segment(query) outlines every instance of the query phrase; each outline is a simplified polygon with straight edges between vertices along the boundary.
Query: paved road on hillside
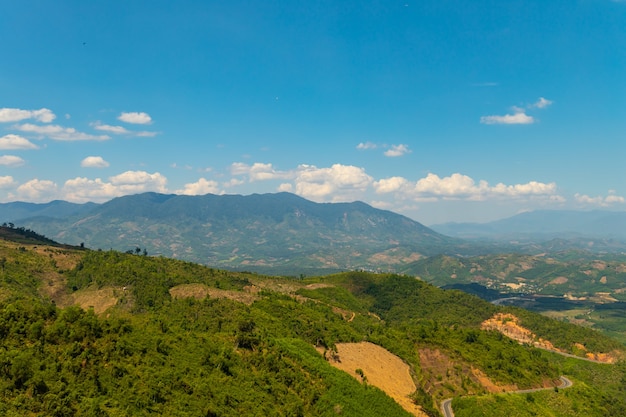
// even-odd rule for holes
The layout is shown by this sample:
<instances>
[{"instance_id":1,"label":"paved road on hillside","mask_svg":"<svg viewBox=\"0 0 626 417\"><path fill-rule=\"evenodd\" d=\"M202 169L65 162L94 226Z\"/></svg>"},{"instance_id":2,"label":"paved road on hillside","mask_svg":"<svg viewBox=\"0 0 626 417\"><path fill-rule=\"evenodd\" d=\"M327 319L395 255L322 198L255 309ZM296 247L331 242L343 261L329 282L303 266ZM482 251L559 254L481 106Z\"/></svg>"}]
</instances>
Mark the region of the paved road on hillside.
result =
<instances>
[{"instance_id":1,"label":"paved road on hillside","mask_svg":"<svg viewBox=\"0 0 626 417\"><path fill-rule=\"evenodd\" d=\"M452 409L451 403L454 398L450 398L443 401L441 405L441 410L444 416L445 417L454 417L454 413ZM550 390L555 388L553 387L549 387L547 388L539 388L522 390L507 392L513 394L519 394L530 393L545 390ZM557 387L560 389L570 388L573 384L573 382L564 376L561 376L560 379L562 383Z\"/></svg>"}]
</instances>

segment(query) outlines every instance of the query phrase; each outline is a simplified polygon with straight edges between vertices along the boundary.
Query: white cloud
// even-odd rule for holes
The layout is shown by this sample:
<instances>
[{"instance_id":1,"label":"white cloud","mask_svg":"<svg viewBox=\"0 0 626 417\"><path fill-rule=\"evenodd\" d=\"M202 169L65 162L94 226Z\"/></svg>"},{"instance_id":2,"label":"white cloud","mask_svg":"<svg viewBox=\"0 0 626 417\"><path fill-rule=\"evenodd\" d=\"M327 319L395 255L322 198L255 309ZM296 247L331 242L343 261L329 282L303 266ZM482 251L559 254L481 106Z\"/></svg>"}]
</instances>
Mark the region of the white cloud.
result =
<instances>
[{"instance_id":1,"label":"white cloud","mask_svg":"<svg viewBox=\"0 0 626 417\"><path fill-rule=\"evenodd\" d=\"M16 183L12 176L0 176L0 189L9 188L13 187Z\"/></svg>"},{"instance_id":2,"label":"white cloud","mask_svg":"<svg viewBox=\"0 0 626 417\"><path fill-rule=\"evenodd\" d=\"M366 143L361 142L363 143L359 143L356 148L359 150L369 150L378 148L378 145L374 143L370 142L364 142Z\"/></svg>"},{"instance_id":3,"label":"white cloud","mask_svg":"<svg viewBox=\"0 0 626 417\"><path fill-rule=\"evenodd\" d=\"M38 149L38 146L37 146L26 139L18 135L13 134L9 134L0 138L0 150L21 150Z\"/></svg>"},{"instance_id":4,"label":"white cloud","mask_svg":"<svg viewBox=\"0 0 626 417\"><path fill-rule=\"evenodd\" d=\"M127 171L123 173L109 178L111 182L123 195L139 193L148 191L163 192L167 192L166 185L168 180L164 176L157 172L152 174L144 171Z\"/></svg>"},{"instance_id":5,"label":"white cloud","mask_svg":"<svg viewBox=\"0 0 626 417\"><path fill-rule=\"evenodd\" d=\"M373 183L374 188L376 191L376 193L382 194L395 192L409 189L411 185L410 181L402 177L395 176L386 179L382 179Z\"/></svg>"},{"instance_id":6,"label":"white cloud","mask_svg":"<svg viewBox=\"0 0 626 417\"><path fill-rule=\"evenodd\" d=\"M580 204L593 206L606 207L615 204L622 204L626 202L625 198L614 194L614 192L610 191L608 196L604 197L600 196L593 197L583 194L576 193L574 197L576 201Z\"/></svg>"},{"instance_id":7,"label":"white cloud","mask_svg":"<svg viewBox=\"0 0 626 417\"><path fill-rule=\"evenodd\" d=\"M293 185L290 183L282 183L277 187L277 191L280 192L290 192L290 194L293 190Z\"/></svg>"},{"instance_id":8,"label":"white cloud","mask_svg":"<svg viewBox=\"0 0 626 417\"><path fill-rule=\"evenodd\" d=\"M418 201L458 200L481 201L488 199L510 199L539 198L562 202L563 198L557 195L557 188L555 183L544 183L533 181L523 184L506 185L501 182L491 187L487 181L482 180L477 182L469 176L457 173L442 178L435 174L431 173L413 183L402 177L392 177L374 182L373 186L377 194L387 194L392 193L401 200L410 199Z\"/></svg>"},{"instance_id":9,"label":"white cloud","mask_svg":"<svg viewBox=\"0 0 626 417\"><path fill-rule=\"evenodd\" d=\"M16 167L24 165L25 161L21 158L17 156L11 155L3 155L1 156L0 157L0 166Z\"/></svg>"},{"instance_id":10,"label":"white cloud","mask_svg":"<svg viewBox=\"0 0 626 417\"><path fill-rule=\"evenodd\" d=\"M134 132L134 135L138 137L153 137L159 134L157 133L159 132L145 131L140 131L138 132Z\"/></svg>"},{"instance_id":11,"label":"white cloud","mask_svg":"<svg viewBox=\"0 0 626 417\"><path fill-rule=\"evenodd\" d=\"M481 123L490 125L493 124L533 124L536 120L531 116L527 115L524 111L519 111L512 114L508 114L500 116L498 115L482 116L480 120Z\"/></svg>"},{"instance_id":12,"label":"white cloud","mask_svg":"<svg viewBox=\"0 0 626 417\"><path fill-rule=\"evenodd\" d=\"M104 168L109 166L109 163L99 156L88 156L81 161L81 167L98 168Z\"/></svg>"},{"instance_id":13,"label":"white cloud","mask_svg":"<svg viewBox=\"0 0 626 417\"><path fill-rule=\"evenodd\" d=\"M480 120L481 123L490 125L495 124L532 124L536 122L536 118L525 113L527 110L538 109L543 109L551 105L553 102L541 96L535 103L523 107L513 106L513 114L498 115L482 116Z\"/></svg>"},{"instance_id":14,"label":"white cloud","mask_svg":"<svg viewBox=\"0 0 626 417\"><path fill-rule=\"evenodd\" d=\"M95 129L97 130L109 132L115 134L127 134L131 132L127 130L127 129L121 126L115 126L103 124L99 121L91 124L91 126Z\"/></svg>"},{"instance_id":15,"label":"white cloud","mask_svg":"<svg viewBox=\"0 0 626 417\"><path fill-rule=\"evenodd\" d=\"M176 194L191 195L203 195L211 193L212 194L220 194L224 193L219 189L219 186L217 182L212 180L208 180L204 178L200 178L197 182L193 183L189 183L184 185L184 189L176 191Z\"/></svg>"},{"instance_id":16,"label":"white cloud","mask_svg":"<svg viewBox=\"0 0 626 417\"><path fill-rule=\"evenodd\" d=\"M152 120L151 116L144 112L122 112L118 118L118 120L128 123L133 124L151 124Z\"/></svg>"},{"instance_id":17,"label":"white cloud","mask_svg":"<svg viewBox=\"0 0 626 417\"><path fill-rule=\"evenodd\" d=\"M448 177L441 178L435 174L430 173L424 178L418 180L415 186L415 191L420 194L449 197L477 197L483 195L488 189L488 184L484 181L480 181L478 185L468 176L457 173L455 173Z\"/></svg>"},{"instance_id":18,"label":"white cloud","mask_svg":"<svg viewBox=\"0 0 626 417\"><path fill-rule=\"evenodd\" d=\"M408 147L409 146L404 144L400 144L398 145L391 145L390 149L384 152L384 155L388 157L399 157L411 152Z\"/></svg>"},{"instance_id":19,"label":"white cloud","mask_svg":"<svg viewBox=\"0 0 626 417\"><path fill-rule=\"evenodd\" d=\"M310 165L299 165L295 179L295 193L304 197L318 201L349 201L359 198L362 194L371 184L373 180L365 171L363 168L338 164L334 164L329 168L320 168Z\"/></svg>"},{"instance_id":20,"label":"white cloud","mask_svg":"<svg viewBox=\"0 0 626 417\"><path fill-rule=\"evenodd\" d=\"M113 184L104 182L99 177L94 180L82 177L79 177L65 181L63 189L64 198L69 201L82 203L90 201L93 202L101 202L106 201L118 196L123 195Z\"/></svg>"},{"instance_id":21,"label":"white cloud","mask_svg":"<svg viewBox=\"0 0 626 417\"><path fill-rule=\"evenodd\" d=\"M73 128L67 128L57 125L47 125L43 126L31 124L15 125L15 128L23 132L34 133L54 140L65 141L73 141L92 140L101 141L110 139L110 137L106 135L100 135L98 136L80 132Z\"/></svg>"},{"instance_id":22,"label":"white cloud","mask_svg":"<svg viewBox=\"0 0 626 417\"><path fill-rule=\"evenodd\" d=\"M294 174L292 172L280 171L275 170L271 163L255 163L251 165L239 162L231 164L231 174L236 175L248 175L250 182L293 178Z\"/></svg>"},{"instance_id":23,"label":"white cloud","mask_svg":"<svg viewBox=\"0 0 626 417\"><path fill-rule=\"evenodd\" d=\"M91 179L80 177L68 180L64 183L63 192L64 198L69 201L80 202L92 201L97 202L107 201L115 197L152 191L162 193L167 193L166 185L167 179L159 173L155 173L151 174L143 171L128 171L110 178L108 183L99 178Z\"/></svg>"},{"instance_id":24,"label":"white cloud","mask_svg":"<svg viewBox=\"0 0 626 417\"><path fill-rule=\"evenodd\" d=\"M118 126L103 124L99 121L98 121L91 124L92 127L97 130L104 131L114 134L121 135L130 135L138 137L152 137L156 136L159 132L145 131L133 131L129 130L122 126Z\"/></svg>"},{"instance_id":25,"label":"white cloud","mask_svg":"<svg viewBox=\"0 0 626 417\"><path fill-rule=\"evenodd\" d=\"M228 181L223 183L222 185L227 188L243 185L245 183L243 180L236 178L232 178Z\"/></svg>"},{"instance_id":26,"label":"white cloud","mask_svg":"<svg viewBox=\"0 0 626 417\"><path fill-rule=\"evenodd\" d=\"M55 119L56 117L52 111L48 109L44 108L37 110L25 110L14 108L0 108L0 122L16 122L28 119L33 119L44 123L48 123Z\"/></svg>"},{"instance_id":27,"label":"white cloud","mask_svg":"<svg viewBox=\"0 0 626 417\"><path fill-rule=\"evenodd\" d=\"M10 198L32 202L46 202L56 198L58 189L56 184L52 181L46 180L33 179L19 186L17 189L16 195L11 195Z\"/></svg>"},{"instance_id":28,"label":"white cloud","mask_svg":"<svg viewBox=\"0 0 626 417\"><path fill-rule=\"evenodd\" d=\"M532 105L532 107L538 108L541 109L545 108L549 106L553 103L551 100L546 99L542 97L540 97L537 102Z\"/></svg>"}]
</instances>

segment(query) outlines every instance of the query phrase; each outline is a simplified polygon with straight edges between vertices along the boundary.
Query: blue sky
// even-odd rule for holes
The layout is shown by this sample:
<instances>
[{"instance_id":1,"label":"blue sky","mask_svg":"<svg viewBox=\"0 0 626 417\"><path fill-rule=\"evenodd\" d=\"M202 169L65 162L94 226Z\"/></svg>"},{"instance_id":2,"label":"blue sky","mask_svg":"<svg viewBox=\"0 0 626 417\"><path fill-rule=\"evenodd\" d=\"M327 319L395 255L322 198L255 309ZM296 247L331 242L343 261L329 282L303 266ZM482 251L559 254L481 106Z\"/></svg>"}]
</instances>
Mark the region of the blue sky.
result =
<instances>
[{"instance_id":1,"label":"blue sky","mask_svg":"<svg viewBox=\"0 0 626 417\"><path fill-rule=\"evenodd\" d=\"M103 202L117 196L148 191L183 194L244 194L289 191L318 202L361 201L406 215L427 225L450 221L488 221L535 209L626 210L626 0L506 1L387 0L383 1L69 1L24 0L0 5L0 202L22 201L47 202L56 199Z\"/></svg>"}]
</instances>

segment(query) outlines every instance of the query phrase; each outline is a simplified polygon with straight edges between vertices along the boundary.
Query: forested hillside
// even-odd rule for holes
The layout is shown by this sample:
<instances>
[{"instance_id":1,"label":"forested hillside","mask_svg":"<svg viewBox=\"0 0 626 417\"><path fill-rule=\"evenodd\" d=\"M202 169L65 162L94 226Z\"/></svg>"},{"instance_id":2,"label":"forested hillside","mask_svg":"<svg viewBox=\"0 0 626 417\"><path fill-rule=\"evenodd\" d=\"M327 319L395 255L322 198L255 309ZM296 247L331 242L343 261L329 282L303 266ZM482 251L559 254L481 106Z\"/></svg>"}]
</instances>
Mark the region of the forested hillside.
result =
<instances>
[{"instance_id":1,"label":"forested hillside","mask_svg":"<svg viewBox=\"0 0 626 417\"><path fill-rule=\"evenodd\" d=\"M566 389L547 398L542 393L520 397L538 407L557 407L572 416L626 415L625 368L623 362L611 364L585 362L514 341L495 330L484 330L484 322L499 312L517 316L520 324L563 351L581 355L580 345L589 351L623 357L624 346L589 329L573 326L520 310L495 306L460 291L445 291L408 276L352 272L305 279L291 279L225 271L178 260L106 250L97 251L49 246L42 241L35 243L0 241L0 336L0 414L10 416L134 416L138 415L219 416L367 416L440 415L439 402L449 397L494 398L492 392L556 385L561 374L567 374L575 383L575 398ZM333 361L341 360L338 345L365 341L379 346L408 364L414 386L410 399L421 411L417 414L398 404L360 368L348 373L333 367ZM455 413L463 415L482 405L454 399ZM505 401L506 407L524 407L520 404ZM504 415L497 409L484 415Z\"/></svg>"}]
</instances>

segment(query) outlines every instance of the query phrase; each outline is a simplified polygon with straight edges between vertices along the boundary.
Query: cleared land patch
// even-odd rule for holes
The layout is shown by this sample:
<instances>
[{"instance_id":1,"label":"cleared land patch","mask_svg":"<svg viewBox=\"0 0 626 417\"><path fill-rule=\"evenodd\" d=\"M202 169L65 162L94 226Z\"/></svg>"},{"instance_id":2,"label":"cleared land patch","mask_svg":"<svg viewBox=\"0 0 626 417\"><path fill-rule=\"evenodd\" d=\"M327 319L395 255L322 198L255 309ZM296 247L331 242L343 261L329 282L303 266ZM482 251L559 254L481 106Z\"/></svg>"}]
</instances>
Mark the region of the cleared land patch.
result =
<instances>
[{"instance_id":1,"label":"cleared land patch","mask_svg":"<svg viewBox=\"0 0 626 417\"><path fill-rule=\"evenodd\" d=\"M358 343L341 343L336 345L337 353L328 358L331 365L348 373L360 381L364 381L380 389L392 398L406 410L416 416L427 417L426 413L408 397L416 390L416 386L411 376L410 367L398 357L380 346L367 342ZM362 371L357 374L357 370Z\"/></svg>"},{"instance_id":2,"label":"cleared land patch","mask_svg":"<svg viewBox=\"0 0 626 417\"><path fill-rule=\"evenodd\" d=\"M225 298L241 302L245 304L250 305L259 298L253 291L247 292L227 290L223 290L210 287L204 284L194 283L196 284L182 284L171 288L169 291L173 298L190 298L203 299L207 297L216 298Z\"/></svg>"}]
</instances>

